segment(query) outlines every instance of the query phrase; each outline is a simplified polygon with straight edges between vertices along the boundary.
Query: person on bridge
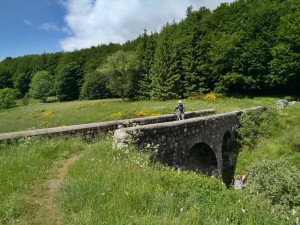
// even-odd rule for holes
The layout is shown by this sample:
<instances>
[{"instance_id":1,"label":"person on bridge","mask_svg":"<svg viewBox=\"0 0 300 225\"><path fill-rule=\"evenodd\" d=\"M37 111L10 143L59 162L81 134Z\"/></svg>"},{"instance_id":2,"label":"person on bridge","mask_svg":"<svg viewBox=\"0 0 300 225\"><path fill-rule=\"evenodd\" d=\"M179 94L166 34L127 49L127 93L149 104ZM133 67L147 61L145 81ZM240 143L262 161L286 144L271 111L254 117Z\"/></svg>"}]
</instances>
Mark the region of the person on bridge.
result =
<instances>
[{"instance_id":1,"label":"person on bridge","mask_svg":"<svg viewBox=\"0 0 300 225\"><path fill-rule=\"evenodd\" d=\"M184 116L185 110L184 106L182 102L182 100L179 100L177 105L176 106L174 110L174 113L177 109L178 110L177 115L177 120L184 120Z\"/></svg>"}]
</instances>

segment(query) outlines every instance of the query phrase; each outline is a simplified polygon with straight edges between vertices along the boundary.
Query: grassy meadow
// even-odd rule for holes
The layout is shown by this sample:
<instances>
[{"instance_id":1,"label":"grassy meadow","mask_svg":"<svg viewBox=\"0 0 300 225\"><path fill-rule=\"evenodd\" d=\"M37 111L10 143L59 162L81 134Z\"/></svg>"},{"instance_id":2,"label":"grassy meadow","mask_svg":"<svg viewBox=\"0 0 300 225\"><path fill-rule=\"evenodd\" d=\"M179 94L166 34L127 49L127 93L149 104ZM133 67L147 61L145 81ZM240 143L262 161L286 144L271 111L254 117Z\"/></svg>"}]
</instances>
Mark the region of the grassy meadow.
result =
<instances>
[{"instance_id":1,"label":"grassy meadow","mask_svg":"<svg viewBox=\"0 0 300 225\"><path fill-rule=\"evenodd\" d=\"M67 140L61 139L41 140L37 138L32 138L7 146L2 145L0 158L1 174L0 224L124 224L294 224L296 218L291 211L285 211L290 219L283 218L281 209L274 208L267 200L254 196L250 196L242 192L227 188L219 179L206 177L190 172L181 172L155 164L149 163L147 154L138 152L132 149L125 150L113 149L111 139L103 140L93 144L88 144L78 140ZM52 172L54 167L60 167L70 159L71 155L82 153L81 157L70 166L59 189L52 200L48 200L53 194L53 188L44 185L56 175Z\"/></svg>"},{"instance_id":2,"label":"grassy meadow","mask_svg":"<svg viewBox=\"0 0 300 225\"><path fill-rule=\"evenodd\" d=\"M23 106L20 101L18 108L16 107L0 111L0 133L11 132L32 129L38 129L42 128L63 126L79 124L98 122L125 119L152 115L167 114L173 113L174 108L177 104L177 100L160 102L154 101L142 101L132 102L128 101L122 102L118 99L102 100L78 101L66 102L60 103L56 102L52 103L40 103L32 100L29 105ZM216 109L218 113L248 108L259 105L276 106L277 98L269 98L258 97L254 98L219 98L215 101L193 100L184 100L183 102L187 111L192 111L212 108Z\"/></svg>"},{"instance_id":3,"label":"grassy meadow","mask_svg":"<svg viewBox=\"0 0 300 225\"><path fill-rule=\"evenodd\" d=\"M272 206L268 200L226 187L220 180L185 171L179 171L149 162L147 154L138 152L132 149L113 149L111 137L109 136L96 143L86 143L81 140L60 138L44 139L38 137L21 139L9 144L0 143L0 224L130 224L275 224L295 224L300 213L300 208L289 209ZM79 101L62 103L48 103L44 104L33 101L28 105L0 111L1 133L28 129L96 122L151 115L172 113L177 101L155 102L123 102L116 100ZM300 103L278 110L276 119L270 124L270 136L260 137L255 148L244 147L239 154L235 174L244 174L245 170L254 162L265 159L285 159L300 170ZM187 111L215 108L219 113L262 105L276 108L277 98L220 98L215 101L191 100L183 100Z\"/></svg>"}]
</instances>

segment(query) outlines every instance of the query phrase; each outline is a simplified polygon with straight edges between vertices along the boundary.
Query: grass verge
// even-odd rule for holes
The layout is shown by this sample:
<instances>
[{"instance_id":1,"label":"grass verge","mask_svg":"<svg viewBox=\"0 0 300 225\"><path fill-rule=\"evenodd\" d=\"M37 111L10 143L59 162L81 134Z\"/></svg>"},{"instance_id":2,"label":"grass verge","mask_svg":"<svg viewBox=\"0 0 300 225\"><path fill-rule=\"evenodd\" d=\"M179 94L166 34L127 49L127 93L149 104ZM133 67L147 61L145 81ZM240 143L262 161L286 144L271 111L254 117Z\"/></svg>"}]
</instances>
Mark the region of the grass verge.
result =
<instances>
[{"instance_id":1,"label":"grass verge","mask_svg":"<svg viewBox=\"0 0 300 225\"><path fill-rule=\"evenodd\" d=\"M23 195L28 195L48 178L50 169L62 160L63 160L78 152L82 151L84 147L84 143L76 139L71 140L56 138L49 140L37 138L27 138L21 139L10 145L4 144L0 144L0 224L9 224L22 222L22 224L34 224L34 221L30 217L24 223L19 219L25 215L31 215L41 206L39 202L35 201L34 198L27 198ZM41 193L36 193L34 194L38 195ZM40 192L43 192L42 187Z\"/></svg>"},{"instance_id":2,"label":"grass verge","mask_svg":"<svg viewBox=\"0 0 300 225\"><path fill-rule=\"evenodd\" d=\"M126 150L114 149L110 141L102 141L92 146L91 151L87 154L71 168L59 197L61 211L64 224L165 224L290 224L286 219L281 217L279 212L272 213L271 205L265 200L226 188L220 180L199 175L189 172L180 172L157 165L149 164L148 156L130 149Z\"/></svg>"},{"instance_id":3,"label":"grass verge","mask_svg":"<svg viewBox=\"0 0 300 225\"><path fill-rule=\"evenodd\" d=\"M266 137L259 138L257 144L254 148L250 148L246 146L242 149L239 155L237 164L236 169L236 173L243 174L247 166L251 165L252 163L257 161L261 161L265 159L273 160L280 159L285 159L300 170L300 103L295 105L290 105L283 109L277 110L277 115L275 119L270 123L270 127L268 127L270 134Z\"/></svg>"}]
</instances>

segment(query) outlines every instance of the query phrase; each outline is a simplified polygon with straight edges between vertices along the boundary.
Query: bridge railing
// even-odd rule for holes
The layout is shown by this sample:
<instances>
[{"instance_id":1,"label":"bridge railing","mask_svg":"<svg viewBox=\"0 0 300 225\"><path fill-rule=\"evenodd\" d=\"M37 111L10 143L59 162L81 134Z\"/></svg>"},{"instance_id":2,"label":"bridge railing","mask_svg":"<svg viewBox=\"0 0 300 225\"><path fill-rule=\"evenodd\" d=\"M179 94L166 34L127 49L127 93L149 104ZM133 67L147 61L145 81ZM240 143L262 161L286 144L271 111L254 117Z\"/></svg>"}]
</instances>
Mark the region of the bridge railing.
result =
<instances>
[{"instance_id":1,"label":"bridge railing","mask_svg":"<svg viewBox=\"0 0 300 225\"><path fill-rule=\"evenodd\" d=\"M116 130L114 136L114 141L116 145L120 147L127 146L131 144L132 140L137 139L135 135L143 134L143 137L140 138L139 141L135 141L134 145L138 146L138 148L143 148L145 145L150 144L151 140L153 144L153 142L149 137L155 136L155 140L159 140L159 143L154 143L155 144L160 144L164 145L168 142L167 137L174 136L173 133L184 132L180 135L182 135L187 131L185 131L189 126L193 127L188 129L193 131L194 127L200 126L200 127L204 126L201 124L212 124L214 121L222 119L221 123L225 124L229 118L235 118L234 120L238 121L237 117L249 110L254 111L262 111L267 108L260 106L248 109L212 115L207 115L204 117L194 117L186 118L189 120L174 121L171 123L156 123L146 124L143 126L132 127L120 129ZM235 129L236 129L238 125L235 125ZM141 145L142 141L144 143ZM235 123L238 124L238 122Z\"/></svg>"},{"instance_id":2,"label":"bridge railing","mask_svg":"<svg viewBox=\"0 0 300 225\"><path fill-rule=\"evenodd\" d=\"M0 134L0 143L5 141L9 141L13 139L24 137L39 136L45 136L49 137L61 135L74 136L80 136L86 140L93 140L101 137L109 132L117 129L121 126L127 126L131 124L142 125L157 123L162 123L174 121L176 120L177 116L173 114L165 114L167 115L156 116L150 117L136 118L124 120L120 120L105 122L93 123L76 125L59 127L31 130L15 132L5 133ZM207 109L203 110L188 112L185 113L187 119L192 118L204 116L213 114L216 112L215 109Z\"/></svg>"}]
</instances>

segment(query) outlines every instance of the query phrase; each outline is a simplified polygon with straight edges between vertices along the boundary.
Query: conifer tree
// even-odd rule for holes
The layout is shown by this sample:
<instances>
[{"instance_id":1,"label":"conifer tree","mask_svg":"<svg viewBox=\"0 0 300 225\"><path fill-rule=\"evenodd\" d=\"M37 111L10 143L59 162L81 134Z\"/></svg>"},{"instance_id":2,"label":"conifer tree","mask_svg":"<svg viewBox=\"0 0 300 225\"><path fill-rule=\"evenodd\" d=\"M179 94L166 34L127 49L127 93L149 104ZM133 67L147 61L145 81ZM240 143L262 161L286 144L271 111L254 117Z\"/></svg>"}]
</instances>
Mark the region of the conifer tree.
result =
<instances>
[{"instance_id":1,"label":"conifer tree","mask_svg":"<svg viewBox=\"0 0 300 225\"><path fill-rule=\"evenodd\" d=\"M172 33L175 32L176 24L171 25L167 24L160 36L154 59L154 62L150 72L151 82L152 80L151 86L151 90L150 95L152 100L165 100L179 97L178 92L178 83L180 79L180 74L176 73L174 52L174 47L172 41Z\"/></svg>"},{"instance_id":2,"label":"conifer tree","mask_svg":"<svg viewBox=\"0 0 300 225\"><path fill-rule=\"evenodd\" d=\"M150 75L150 70L153 64L156 46L156 41L157 35L156 33L149 35L147 34L147 30L145 29L143 34L141 37L141 42L139 46L138 47L137 54L139 67L137 84L136 87L136 94L135 99L139 100L150 99L150 86L151 82Z\"/></svg>"},{"instance_id":3,"label":"conifer tree","mask_svg":"<svg viewBox=\"0 0 300 225\"><path fill-rule=\"evenodd\" d=\"M201 23L202 19L206 16L210 14L209 10L205 8L201 8L197 11L192 11L192 6L188 7L186 14L187 18L181 23L180 36L178 36L183 38L182 43L180 47L182 53L182 57L183 77L182 77L184 89L184 97L192 96L199 92L205 92L207 89L205 82L206 78L199 68L201 55L198 54L199 50L199 42L205 34L202 28Z\"/></svg>"}]
</instances>

